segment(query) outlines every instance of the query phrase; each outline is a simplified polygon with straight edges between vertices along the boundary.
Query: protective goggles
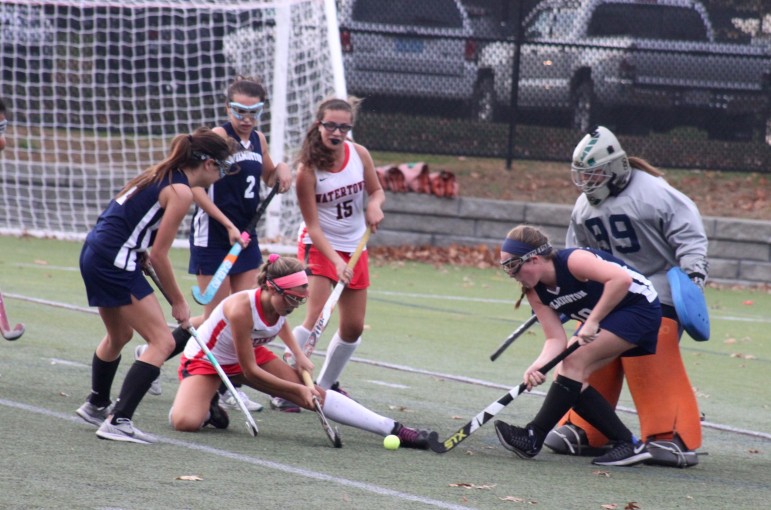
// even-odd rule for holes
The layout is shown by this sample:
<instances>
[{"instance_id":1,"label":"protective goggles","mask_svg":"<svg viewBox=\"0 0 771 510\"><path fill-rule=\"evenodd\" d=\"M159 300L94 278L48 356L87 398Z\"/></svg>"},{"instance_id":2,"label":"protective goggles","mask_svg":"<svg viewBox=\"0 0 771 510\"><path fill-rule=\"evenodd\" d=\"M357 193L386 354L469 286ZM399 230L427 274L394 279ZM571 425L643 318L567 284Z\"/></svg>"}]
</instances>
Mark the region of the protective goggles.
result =
<instances>
[{"instance_id":1,"label":"protective goggles","mask_svg":"<svg viewBox=\"0 0 771 510\"><path fill-rule=\"evenodd\" d=\"M552 250L551 244L547 243L525 252L530 246L520 241L510 239L506 239L501 249L505 253L522 253L522 255L516 255L502 262L501 265L504 272L511 277L516 276L521 270L524 263L536 256L550 253Z\"/></svg>"},{"instance_id":2,"label":"protective goggles","mask_svg":"<svg viewBox=\"0 0 771 510\"><path fill-rule=\"evenodd\" d=\"M216 159L209 155L205 153L197 152L193 152L193 155L197 158L204 161L208 160L212 160L219 169L220 178L238 173L240 169L238 165L233 163L233 161L229 158L225 161Z\"/></svg>"},{"instance_id":3,"label":"protective goggles","mask_svg":"<svg viewBox=\"0 0 771 510\"><path fill-rule=\"evenodd\" d=\"M244 105L236 102L229 102L230 113L238 120L243 120L248 118L257 121L259 121L263 111L264 105L264 101L251 106Z\"/></svg>"},{"instance_id":4,"label":"protective goggles","mask_svg":"<svg viewBox=\"0 0 771 510\"><path fill-rule=\"evenodd\" d=\"M295 307L297 307L307 302L308 296L307 294L298 294L282 288L277 285L272 279L268 278L267 280L273 287L283 298L288 305Z\"/></svg>"},{"instance_id":5,"label":"protective goggles","mask_svg":"<svg viewBox=\"0 0 771 510\"><path fill-rule=\"evenodd\" d=\"M501 268L508 276L512 278L518 274L523 266L527 259L524 259L520 257L512 257L502 262L501 263Z\"/></svg>"},{"instance_id":6,"label":"protective goggles","mask_svg":"<svg viewBox=\"0 0 771 510\"><path fill-rule=\"evenodd\" d=\"M325 130L330 133L334 133L335 130L339 130L341 134L345 135L350 132L353 126L349 124L339 124L329 121L331 122L324 122L320 123Z\"/></svg>"}]
</instances>

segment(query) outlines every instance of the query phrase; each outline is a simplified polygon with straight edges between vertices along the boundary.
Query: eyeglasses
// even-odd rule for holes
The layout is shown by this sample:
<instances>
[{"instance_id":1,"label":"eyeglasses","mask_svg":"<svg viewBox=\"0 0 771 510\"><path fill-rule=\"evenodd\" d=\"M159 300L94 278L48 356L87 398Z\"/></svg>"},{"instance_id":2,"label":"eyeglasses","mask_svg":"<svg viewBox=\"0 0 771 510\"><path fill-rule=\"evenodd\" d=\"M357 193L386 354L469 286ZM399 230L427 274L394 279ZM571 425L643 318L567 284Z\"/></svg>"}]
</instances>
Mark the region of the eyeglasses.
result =
<instances>
[{"instance_id":1,"label":"eyeglasses","mask_svg":"<svg viewBox=\"0 0 771 510\"><path fill-rule=\"evenodd\" d=\"M307 302L308 296L307 294L297 294L285 289L283 289L270 279L268 279L269 282L273 287L283 298L288 305L295 307L297 307Z\"/></svg>"},{"instance_id":2,"label":"eyeglasses","mask_svg":"<svg viewBox=\"0 0 771 510\"><path fill-rule=\"evenodd\" d=\"M331 122L322 122L321 124L327 132L332 133L336 130L339 130L341 134L346 134L351 130L353 126L349 124L339 124L329 121Z\"/></svg>"},{"instance_id":3,"label":"eyeglasses","mask_svg":"<svg viewBox=\"0 0 771 510\"><path fill-rule=\"evenodd\" d=\"M237 120L243 120L247 118L257 121L259 121L263 111L264 105L264 101L251 106L247 106L236 102L230 102L229 105L231 113Z\"/></svg>"},{"instance_id":4,"label":"eyeglasses","mask_svg":"<svg viewBox=\"0 0 771 510\"><path fill-rule=\"evenodd\" d=\"M501 263L502 269L508 276L513 278L519 273L523 266L526 261L519 257L512 257L502 262Z\"/></svg>"}]
</instances>

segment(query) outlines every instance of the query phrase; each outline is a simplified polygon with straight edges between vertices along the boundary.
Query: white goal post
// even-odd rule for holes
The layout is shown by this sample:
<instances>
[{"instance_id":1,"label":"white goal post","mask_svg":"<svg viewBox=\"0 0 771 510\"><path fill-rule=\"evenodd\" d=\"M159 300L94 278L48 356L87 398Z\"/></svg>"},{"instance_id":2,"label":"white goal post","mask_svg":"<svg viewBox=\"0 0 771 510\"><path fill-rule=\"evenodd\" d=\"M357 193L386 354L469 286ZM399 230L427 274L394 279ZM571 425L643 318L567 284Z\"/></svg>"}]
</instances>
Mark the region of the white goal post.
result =
<instances>
[{"instance_id":1,"label":"white goal post","mask_svg":"<svg viewBox=\"0 0 771 510\"><path fill-rule=\"evenodd\" d=\"M292 163L319 102L328 96L346 97L334 0L35 0L3 0L0 4L0 46L3 50L0 95L8 110L7 147L0 155L0 233L83 239L107 203L129 178L163 158L174 135L205 125L211 127L225 123L225 88L238 75L260 78L269 94L260 129L267 135L273 160ZM294 245L301 218L293 191L272 202L268 217L258 232L263 245ZM179 245L186 245L187 223L179 231Z\"/></svg>"}]
</instances>

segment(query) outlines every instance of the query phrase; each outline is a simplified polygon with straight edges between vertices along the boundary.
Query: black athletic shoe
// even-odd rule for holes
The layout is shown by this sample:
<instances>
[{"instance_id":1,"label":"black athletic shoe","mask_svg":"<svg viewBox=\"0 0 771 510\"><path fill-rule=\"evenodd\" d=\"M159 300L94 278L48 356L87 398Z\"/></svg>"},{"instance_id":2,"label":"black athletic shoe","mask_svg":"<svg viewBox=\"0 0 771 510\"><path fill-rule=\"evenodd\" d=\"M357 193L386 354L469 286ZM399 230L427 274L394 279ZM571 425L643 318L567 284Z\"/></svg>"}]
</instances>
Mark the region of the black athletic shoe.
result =
<instances>
[{"instance_id":1,"label":"black athletic shoe","mask_svg":"<svg viewBox=\"0 0 771 510\"><path fill-rule=\"evenodd\" d=\"M542 446L538 441L532 427L523 428L510 425L500 420L494 422L495 429L501 443L505 448L513 452L522 459L530 459L536 456L540 451Z\"/></svg>"},{"instance_id":2,"label":"black athletic shoe","mask_svg":"<svg viewBox=\"0 0 771 510\"><path fill-rule=\"evenodd\" d=\"M402 447L427 450L429 448L428 437L431 431L411 428L396 422L396 423L391 433L398 436Z\"/></svg>"},{"instance_id":3,"label":"black athletic shoe","mask_svg":"<svg viewBox=\"0 0 771 510\"><path fill-rule=\"evenodd\" d=\"M204 424L204 426L211 425L218 429L226 429L229 425L229 416L225 409L219 405L219 394L216 394L212 399L209 410L210 415L208 420Z\"/></svg>"},{"instance_id":4,"label":"black athletic shoe","mask_svg":"<svg viewBox=\"0 0 771 510\"><path fill-rule=\"evenodd\" d=\"M330 390L339 393L344 396L352 399L353 400L349 393L348 392L341 388L339 381L336 381L335 383L331 385Z\"/></svg>"},{"instance_id":5,"label":"black athletic shoe","mask_svg":"<svg viewBox=\"0 0 771 510\"><path fill-rule=\"evenodd\" d=\"M645 461L652 457L644 442L638 440L636 443L626 442L617 442L613 449L604 455L593 459L592 464L607 466L632 466Z\"/></svg>"}]
</instances>

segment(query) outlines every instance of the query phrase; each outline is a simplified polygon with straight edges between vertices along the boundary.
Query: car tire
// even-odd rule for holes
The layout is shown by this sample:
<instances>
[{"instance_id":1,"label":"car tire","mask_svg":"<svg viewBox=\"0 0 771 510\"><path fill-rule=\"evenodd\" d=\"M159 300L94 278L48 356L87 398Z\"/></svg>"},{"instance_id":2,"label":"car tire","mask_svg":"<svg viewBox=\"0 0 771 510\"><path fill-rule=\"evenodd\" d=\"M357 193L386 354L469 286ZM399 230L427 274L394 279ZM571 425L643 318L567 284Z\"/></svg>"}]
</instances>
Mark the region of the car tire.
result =
<instances>
[{"instance_id":1,"label":"car tire","mask_svg":"<svg viewBox=\"0 0 771 510\"><path fill-rule=\"evenodd\" d=\"M492 76L484 76L478 80L475 86L474 94L472 100L471 117L475 120L489 123L494 121L495 105L495 96L494 85Z\"/></svg>"},{"instance_id":2,"label":"car tire","mask_svg":"<svg viewBox=\"0 0 771 510\"><path fill-rule=\"evenodd\" d=\"M575 89L572 102L573 106L572 127L582 132L587 132L594 123L596 114L596 103L592 81L583 81Z\"/></svg>"}]
</instances>

